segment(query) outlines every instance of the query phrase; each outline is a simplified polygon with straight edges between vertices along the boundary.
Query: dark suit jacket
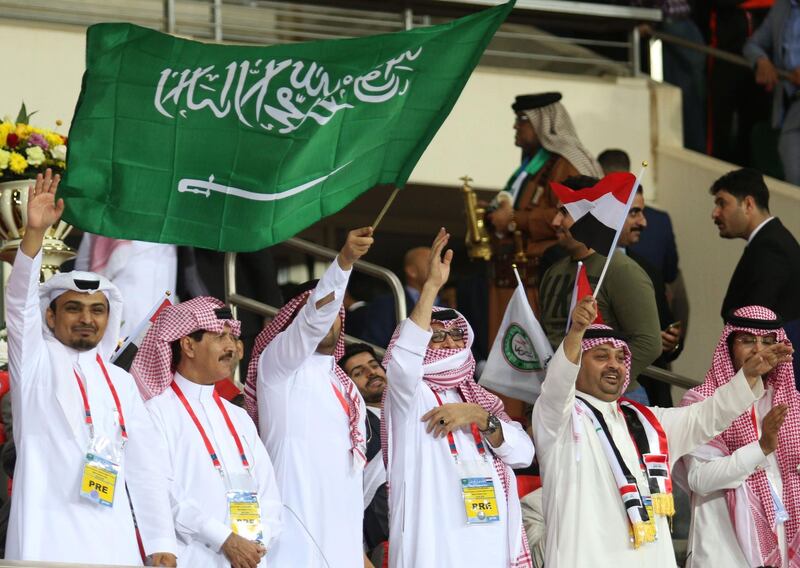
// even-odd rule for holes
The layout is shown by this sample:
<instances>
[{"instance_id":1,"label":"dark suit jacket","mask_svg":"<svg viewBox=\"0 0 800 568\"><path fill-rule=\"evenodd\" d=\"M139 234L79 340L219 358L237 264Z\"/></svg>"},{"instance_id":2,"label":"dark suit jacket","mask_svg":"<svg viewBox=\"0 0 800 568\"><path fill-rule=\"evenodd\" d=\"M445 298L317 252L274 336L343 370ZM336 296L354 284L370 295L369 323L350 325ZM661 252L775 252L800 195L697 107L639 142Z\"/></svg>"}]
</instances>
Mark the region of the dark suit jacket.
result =
<instances>
[{"instance_id":1,"label":"dark suit jacket","mask_svg":"<svg viewBox=\"0 0 800 568\"><path fill-rule=\"evenodd\" d=\"M722 307L722 316L735 308L750 305L761 305L774 311L782 317L786 323L800 318L800 246L795 238L776 217L764 225L747 246L732 276Z\"/></svg>"}]
</instances>

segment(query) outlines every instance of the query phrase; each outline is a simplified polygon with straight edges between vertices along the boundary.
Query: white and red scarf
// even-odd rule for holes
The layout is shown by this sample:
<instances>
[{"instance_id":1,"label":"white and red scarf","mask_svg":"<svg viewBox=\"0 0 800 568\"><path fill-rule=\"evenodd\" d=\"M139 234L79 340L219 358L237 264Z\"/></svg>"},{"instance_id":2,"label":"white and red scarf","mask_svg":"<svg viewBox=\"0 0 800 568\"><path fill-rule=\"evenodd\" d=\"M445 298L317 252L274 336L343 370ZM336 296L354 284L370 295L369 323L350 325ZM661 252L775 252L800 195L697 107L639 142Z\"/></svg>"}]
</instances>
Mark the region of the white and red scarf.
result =
<instances>
[{"instance_id":1,"label":"white and red scarf","mask_svg":"<svg viewBox=\"0 0 800 568\"><path fill-rule=\"evenodd\" d=\"M792 362L779 364L766 378L767 384L773 387L773 405L785 404L790 408L778 436L779 440L776 455L783 486L782 501L790 517L784 524L790 568L800 568L800 444L800 395L796 389ZM750 475L743 486L738 489L725 490L730 517L740 545L746 557L761 565L781 566L782 560L778 540L772 488L764 469L759 469ZM712 365L703 384L688 391L680 405L692 404L712 396L719 387L729 382L736 374L727 341L733 333L744 332L757 336L776 334L778 341L789 343L783 328L770 329L779 318L773 311L758 305L736 309L733 316L755 321L749 324L737 325L726 323L713 357ZM751 409L743 414L709 444L718 456L728 456L740 448L758 440L759 436ZM754 320L762 320L763 325Z\"/></svg>"},{"instance_id":2,"label":"white and red scarf","mask_svg":"<svg viewBox=\"0 0 800 568\"><path fill-rule=\"evenodd\" d=\"M450 349L427 349L423 361L423 381L436 393L456 388L464 401L478 405L501 420L508 423L513 422L505 411L503 403L497 396L480 386L474 379L476 363L471 348L474 338L473 330L462 314L457 312L457 318L441 322L446 330L459 328L465 331L464 348ZM498 457L490 451L494 467L503 486L507 501L518 497L510 494L511 480L515 473ZM523 527L520 537L521 541L518 557L511 559L510 568L532 568L533 564L526 534ZM385 418L381 422L381 443L385 464L389 463L388 415L384 413ZM381 364L386 368L392 358L392 353L400 332L402 322L395 330ZM391 384L384 393L383 407L385 407L388 390ZM445 310L444 308L434 307L433 312Z\"/></svg>"},{"instance_id":3,"label":"white and red scarf","mask_svg":"<svg viewBox=\"0 0 800 568\"><path fill-rule=\"evenodd\" d=\"M674 516L674 504L670 466L668 441L662 426L652 411L647 407L629 399L621 398L616 403L625 420L640 459L639 465L647 482L649 494L643 497L634 474L630 471L613 439L601 413L585 400L577 396L573 417L573 436L579 449L582 435L580 416L586 416L593 424L616 483L630 523L630 529L635 549L645 543L655 541L657 535L654 515ZM626 341L610 336L586 338L582 342L582 351L585 352L601 345L610 344L616 349L622 349L625 356L626 378L622 388L623 393L630 380L631 353ZM589 330L612 330L609 326L594 323ZM645 505L647 497L652 500L652 508L649 513Z\"/></svg>"},{"instance_id":4,"label":"white and red scarf","mask_svg":"<svg viewBox=\"0 0 800 568\"><path fill-rule=\"evenodd\" d=\"M246 381L244 387L245 409L258 427L258 418L257 387L258 361L262 353L270 343L292 323L299 312L305 305L314 290L308 290L296 296L287 302L256 338L248 366ZM350 378L336 362L340 360L344 354L344 328L345 312L342 306L339 316L343 324L333 354L335 375L341 387L349 408L349 429L353 462L354 466L362 468L366 465L366 443L360 429L365 417L361 410L361 399L357 387Z\"/></svg>"},{"instance_id":5,"label":"white and red scarf","mask_svg":"<svg viewBox=\"0 0 800 568\"><path fill-rule=\"evenodd\" d=\"M223 302L213 297L201 296L175 305L171 305L162 310L146 334L135 356L130 371L136 381L143 399L147 400L164 392L172 382L175 370L172 366L172 353L171 346L173 342L198 330L221 333L227 325L234 336L239 337L241 330L240 321L229 318L230 314Z\"/></svg>"}]
</instances>

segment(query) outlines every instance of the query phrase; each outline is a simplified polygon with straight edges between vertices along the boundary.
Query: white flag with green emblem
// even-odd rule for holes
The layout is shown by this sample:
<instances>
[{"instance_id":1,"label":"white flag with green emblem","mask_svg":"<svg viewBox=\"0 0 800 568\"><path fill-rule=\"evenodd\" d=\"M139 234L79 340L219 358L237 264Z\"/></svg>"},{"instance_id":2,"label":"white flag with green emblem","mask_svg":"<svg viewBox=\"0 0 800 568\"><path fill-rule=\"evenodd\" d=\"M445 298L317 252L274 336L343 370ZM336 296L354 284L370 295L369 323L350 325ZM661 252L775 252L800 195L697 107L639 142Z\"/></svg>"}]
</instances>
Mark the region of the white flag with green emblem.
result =
<instances>
[{"instance_id":1,"label":"white flag with green emblem","mask_svg":"<svg viewBox=\"0 0 800 568\"><path fill-rule=\"evenodd\" d=\"M546 367L553 354L552 349L542 327L535 317L529 303L524 288L518 277L518 286L508 305L479 382L484 387L501 394L533 404L540 394L546 371Z\"/></svg>"}]
</instances>

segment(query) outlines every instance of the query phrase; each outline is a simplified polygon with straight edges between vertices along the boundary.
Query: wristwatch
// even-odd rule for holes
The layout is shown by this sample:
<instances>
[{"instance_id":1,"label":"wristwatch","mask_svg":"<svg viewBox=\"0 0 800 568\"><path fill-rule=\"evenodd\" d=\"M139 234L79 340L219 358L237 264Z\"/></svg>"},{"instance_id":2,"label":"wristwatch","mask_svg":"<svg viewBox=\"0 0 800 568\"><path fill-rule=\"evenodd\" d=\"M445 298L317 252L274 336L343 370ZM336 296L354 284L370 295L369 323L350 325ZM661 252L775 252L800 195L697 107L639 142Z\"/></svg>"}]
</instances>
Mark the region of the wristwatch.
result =
<instances>
[{"instance_id":1,"label":"wristwatch","mask_svg":"<svg viewBox=\"0 0 800 568\"><path fill-rule=\"evenodd\" d=\"M495 433L501 426L501 422L498 417L492 414L489 414L487 422L488 425L486 429L479 429L480 432L485 435L491 435Z\"/></svg>"}]
</instances>

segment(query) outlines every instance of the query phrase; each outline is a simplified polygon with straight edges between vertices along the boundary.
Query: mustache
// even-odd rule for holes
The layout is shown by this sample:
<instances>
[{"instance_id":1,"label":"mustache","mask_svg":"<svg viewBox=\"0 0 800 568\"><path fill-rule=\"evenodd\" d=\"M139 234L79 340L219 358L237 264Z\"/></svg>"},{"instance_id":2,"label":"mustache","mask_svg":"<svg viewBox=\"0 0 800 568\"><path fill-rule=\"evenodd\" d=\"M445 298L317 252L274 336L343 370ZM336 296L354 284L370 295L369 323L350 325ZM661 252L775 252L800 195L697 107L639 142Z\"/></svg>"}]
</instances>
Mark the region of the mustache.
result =
<instances>
[{"instance_id":1,"label":"mustache","mask_svg":"<svg viewBox=\"0 0 800 568\"><path fill-rule=\"evenodd\" d=\"M386 382L384 378L384 377L381 376L376 374L377 375L373 375L368 378L367 385L380 381L385 383Z\"/></svg>"},{"instance_id":2,"label":"mustache","mask_svg":"<svg viewBox=\"0 0 800 568\"><path fill-rule=\"evenodd\" d=\"M232 353L234 352L226 352L226 353L219 357L219 361L229 360L233 359L234 354Z\"/></svg>"},{"instance_id":3,"label":"mustache","mask_svg":"<svg viewBox=\"0 0 800 568\"><path fill-rule=\"evenodd\" d=\"M77 326L73 326L71 330L77 332L88 331L95 332L98 330L97 326L91 325L81 325Z\"/></svg>"}]
</instances>

